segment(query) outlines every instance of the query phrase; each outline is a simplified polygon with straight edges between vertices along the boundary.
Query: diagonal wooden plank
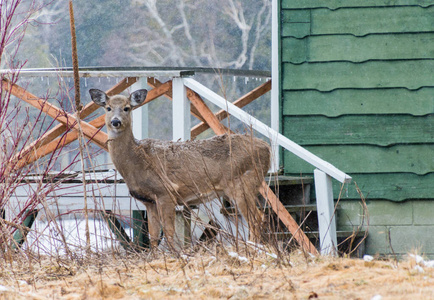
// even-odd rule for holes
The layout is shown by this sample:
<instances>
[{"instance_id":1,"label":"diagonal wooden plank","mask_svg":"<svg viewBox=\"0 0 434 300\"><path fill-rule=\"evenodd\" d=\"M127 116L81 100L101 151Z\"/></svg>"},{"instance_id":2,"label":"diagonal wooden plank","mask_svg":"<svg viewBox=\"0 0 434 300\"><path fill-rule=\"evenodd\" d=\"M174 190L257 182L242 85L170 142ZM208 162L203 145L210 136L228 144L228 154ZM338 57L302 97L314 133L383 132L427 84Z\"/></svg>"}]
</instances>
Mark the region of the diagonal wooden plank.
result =
<instances>
[{"instance_id":1,"label":"diagonal wooden plank","mask_svg":"<svg viewBox=\"0 0 434 300\"><path fill-rule=\"evenodd\" d=\"M14 167L15 169L19 169L29 164L34 162L40 158L49 154L69 144L74 141L78 138L78 131L71 131L64 135L65 136L58 137L50 142L39 147L33 149L24 155L20 155L17 159L18 161ZM105 114L89 122L90 125L97 127L102 127L101 123L104 125ZM103 150L108 151L106 142L104 145L99 145Z\"/></svg>"},{"instance_id":2,"label":"diagonal wooden plank","mask_svg":"<svg viewBox=\"0 0 434 300\"><path fill-rule=\"evenodd\" d=\"M152 87L157 88L163 84L158 80L155 78L148 78L148 85L150 85ZM191 109L191 114L201 121L203 122L205 121L203 118L194 106L192 106ZM172 100L172 89L171 89L165 93L164 96L171 100ZM188 88L187 91L189 90Z\"/></svg>"},{"instance_id":3,"label":"diagonal wooden plank","mask_svg":"<svg viewBox=\"0 0 434 300\"><path fill-rule=\"evenodd\" d=\"M211 127L216 134L222 134L227 133L227 129L220 122L214 114L208 107L204 102L202 98L196 93L190 89L188 89L187 92L187 96L190 100L191 102L198 111L208 125L210 127Z\"/></svg>"},{"instance_id":4,"label":"diagonal wooden plank","mask_svg":"<svg viewBox=\"0 0 434 300\"><path fill-rule=\"evenodd\" d=\"M284 206L265 181L263 181L262 186L260 190L261 195L266 199L272 208L279 218L289 230L295 239L303 249L307 249L308 252L315 255L319 254L318 251L297 223L285 208Z\"/></svg>"},{"instance_id":5,"label":"diagonal wooden plank","mask_svg":"<svg viewBox=\"0 0 434 300\"><path fill-rule=\"evenodd\" d=\"M22 156L29 151L33 150L49 143L65 132L67 129L64 124L59 124L48 131L36 141L33 143L29 144L26 148L22 150L20 155ZM134 77L135 78L126 78L122 80L114 86L107 91L107 95L112 95L117 94L121 92L133 84L138 80ZM85 118L99 108L99 106L92 102L84 107L80 114L81 118Z\"/></svg>"},{"instance_id":6,"label":"diagonal wooden plank","mask_svg":"<svg viewBox=\"0 0 434 300\"><path fill-rule=\"evenodd\" d=\"M77 120L75 116L60 109L44 100L37 97L18 85L14 84L4 78L2 81L2 85L4 89L10 91L13 95L40 110L61 123L68 128L71 127L78 130ZM104 145L107 139L107 134L103 132L91 125L85 122L81 122L81 127L84 135L89 138L94 142L100 145Z\"/></svg>"},{"instance_id":7,"label":"diagonal wooden plank","mask_svg":"<svg viewBox=\"0 0 434 300\"><path fill-rule=\"evenodd\" d=\"M234 105L241 108L258 98L266 93L271 90L271 80L270 80L256 88L233 102ZM201 122L192 128L191 133L191 138L193 139L206 130L211 127L205 122ZM218 120L221 121L226 118L227 118L228 114L225 110L221 110L215 114Z\"/></svg>"},{"instance_id":8,"label":"diagonal wooden plank","mask_svg":"<svg viewBox=\"0 0 434 300\"><path fill-rule=\"evenodd\" d=\"M163 95L164 95L170 91L172 86L171 80L168 81L159 85L148 92L146 99L143 103L139 105L134 108L135 109L148 103ZM103 127L105 124L105 114L98 117L89 123L98 128Z\"/></svg>"},{"instance_id":9,"label":"diagonal wooden plank","mask_svg":"<svg viewBox=\"0 0 434 300\"><path fill-rule=\"evenodd\" d=\"M11 160L11 164L13 164L12 169L20 169L31 163L32 163L41 158L63 147L72 142L78 138L78 131L72 131L65 135L57 138L48 143L41 146L37 148L33 148L32 151L28 151L25 155L20 155L14 158L16 160ZM108 151L106 145L105 146L104 150Z\"/></svg>"},{"instance_id":10,"label":"diagonal wooden plank","mask_svg":"<svg viewBox=\"0 0 434 300\"><path fill-rule=\"evenodd\" d=\"M38 159L55 151L58 147L62 147L76 140L78 136L76 131L72 131L67 133L64 137L53 138L48 142L40 144L38 147L27 147L28 149L25 153L21 151L18 156L11 161L18 161L15 168L22 168L28 164L32 163ZM171 89L171 82L167 82L162 84L157 88L150 90L147 96L146 101L141 105L143 105L159 97ZM89 122L89 124L97 128L102 128L105 124L105 114L104 114ZM109 89L111 95L120 92L119 84L110 90ZM106 142L103 144L97 144L103 149L108 151L107 147ZM98 104L95 108L99 108ZM85 111L86 107L82 110Z\"/></svg>"}]
</instances>

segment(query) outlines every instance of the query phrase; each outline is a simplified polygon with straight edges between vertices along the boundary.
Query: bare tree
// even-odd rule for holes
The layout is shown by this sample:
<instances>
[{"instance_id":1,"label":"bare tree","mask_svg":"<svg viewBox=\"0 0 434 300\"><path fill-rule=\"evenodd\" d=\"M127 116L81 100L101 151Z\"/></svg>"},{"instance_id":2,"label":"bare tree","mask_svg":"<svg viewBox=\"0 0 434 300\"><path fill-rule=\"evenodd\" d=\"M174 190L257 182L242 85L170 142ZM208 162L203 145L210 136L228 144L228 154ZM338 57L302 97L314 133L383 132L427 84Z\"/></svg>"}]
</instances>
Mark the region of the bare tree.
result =
<instances>
[{"instance_id":1,"label":"bare tree","mask_svg":"<svg viewBox=\"0 0 434 300\"><path fill-rule=\"evenodd\" d=\"M207 66L229 68L241 68L254 69L258 48L269 41L271 12L271 0L253 1L220 0L202 1L194 1L178 0L174 3L170 1L142 0L136 0L135 5L146 8L143 23L136 27L131 36L130 48L127 53L128 57L138 63L146 65Z\"/></svg>"},{"instance_id":2,"label":"bare tree","mask_svg":"<svg viewBox=\"0 0 434 300\"><path fill-rule=\"evenodd\" d=\"M19 71L26 64L26 60L19 61L18 50L22 45L24 36L29 25L36 22L37 13L46 3L40 1L20 0L1 0L0 5L0 66L5 69L0 74L0 257L4 258L4 254L9 246L16 247L17 243L13 238L14 232L24 230L22 224L24 219L35 211L36 207L44 200L45 196L54 189L55 185L43 180L49 177L49 173L52 171L58 157L58 152L51 154L44 162L40 161L27 168L22 168L21 160L27 154L25 149L28 145L40 142L40 138L45 132L43 128L47 128L56 121L48 120L41 110L32 115L28 107L14 97L25 94L32 99L36 98L18 85ZM28 198L22 206L14 207L9 201L16 196L16 191L18 187L26 184L26 176L32 173L41 174L41 180L33 187L29 189ZM7 207L10 215L6 221L3 214ZM59 144L59 152L61 149L62 144ZM39 99L35 101L44 101Z\"/></svg>"},{"instance_id":3,"label":"bare tree","mask_svg":"<svg viewBox=\"0 0 434 300\"><path fill-rule=\"evenodd\" d=\"M0 50L0 68L4 68L6 64L13 62L16 63L15 60L18 48L24 38L24 34L29 24L35 21L34 16L37 11L41 9L41 4L38 5L36 1L26 1L27 7L24 8L23 1L19 0L2 0L0 3L0 29L1 33ZM17 65L8 65L8 67L17 67Z\"/></svg>"}]
</instances>

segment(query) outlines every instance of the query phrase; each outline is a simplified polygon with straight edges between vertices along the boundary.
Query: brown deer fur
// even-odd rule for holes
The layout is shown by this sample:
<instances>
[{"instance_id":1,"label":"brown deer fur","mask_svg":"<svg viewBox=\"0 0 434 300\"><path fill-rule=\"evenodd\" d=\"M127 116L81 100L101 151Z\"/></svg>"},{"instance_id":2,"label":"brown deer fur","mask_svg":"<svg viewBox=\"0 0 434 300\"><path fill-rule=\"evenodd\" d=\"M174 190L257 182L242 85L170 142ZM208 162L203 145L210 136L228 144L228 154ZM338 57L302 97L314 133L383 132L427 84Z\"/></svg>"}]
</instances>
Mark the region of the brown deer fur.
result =
<instances>
[{"instance_id":1,"label":"brown deer fur","mask_svg":"<svg viewBox=\"0 0 434 300\"><path fill-rule=\"evenodd\" d=\"M261 232L262 216L256 205L257 195L262 182L269 168L270 160L270 149L267 143L259 139L247 135L231 134L220 135L209 139L181 142L164 141L152 139L136 140L133 136L131 122L131 110L145 101L147 90L139 90L133 93L128 97L120 95L109 97L102 91L91 88L90 93L93 101L106 109L106 124L108 132L108 148L113 163L124 179L132 196L145 204L147 208L151 242L153 246L157 245L161 225L168 241L172 243L175 231L175 205L192 205L213 199L217 196L226 195L235 202L237 208L248 222L252 238L259 238Z\"/></svg>"}]
</instances>

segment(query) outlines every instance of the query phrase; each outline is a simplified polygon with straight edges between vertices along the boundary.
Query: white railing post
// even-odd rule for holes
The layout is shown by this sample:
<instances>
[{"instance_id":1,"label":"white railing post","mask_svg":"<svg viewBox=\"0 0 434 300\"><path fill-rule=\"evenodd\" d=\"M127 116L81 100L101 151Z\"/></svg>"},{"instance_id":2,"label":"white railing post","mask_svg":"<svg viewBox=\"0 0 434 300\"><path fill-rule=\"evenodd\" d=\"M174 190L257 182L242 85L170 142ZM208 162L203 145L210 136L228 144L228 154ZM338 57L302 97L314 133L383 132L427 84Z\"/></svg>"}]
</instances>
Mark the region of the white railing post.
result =
<instances>
[{"instance_id":1,"label":"white railing post","mask_svg":"<svg viewBox=\"0 0 434 300\"><path fill-rule=\"evenodd\" d=\"M336 256L337 251L336 219L334 213L334 204L332 184L332 178L322 171L315 169L314 174L316 196L320 243L321 255L331 255Z\"/></svg>"},{"instance_id":2,"label":"white railing post","mask_svg":"<svg viewBox=\"0 0 434 300\"><path fill-rule=\"evenodd\" d=\"M148 127L149 129L149 122L148 105L143 105L133 110L132 114L133 134L135 138L140 140L146 138L148 138L149 134ZM137 82L132 85L131 89L133 92L137 90L147 88L147 83L146 77L141 77Z\"/></svg>"},{"instance_id":3,"label":"white railing post","mask_svg":"<svg viewBox=\"0 0 434 300\"><path fill-rule=\"evenodd\" d=\"M173 101L172 106L173 128L173 141L181 140L185 141L190 139L190 132L191 128L190 123L190 102L187 97L186 91L186 87L184 86L183 79L179 77L175 77L172 81L172 87Z\"/></svg>"},{"instance_id":4,"label":"white railing post","mask_svg":"<svg viewBox=\"0 0 434 300\"><path fill-rule=\"evenodd\" d=\"M280 130L280 68L279 45L280 41L279 30L279 22L280 20L279 15L280 9L278 0L272 0L272 54L271 58L272 64L271 68L272 76L271 101L271 105L270 109L271 113L271 128L277 132L281 131ZM276 139L271 139L271 144L273 156L272 160L271 169L272 172L278 172L280 164L280 156L279 145Z\"/></svg>"}]
</instances>

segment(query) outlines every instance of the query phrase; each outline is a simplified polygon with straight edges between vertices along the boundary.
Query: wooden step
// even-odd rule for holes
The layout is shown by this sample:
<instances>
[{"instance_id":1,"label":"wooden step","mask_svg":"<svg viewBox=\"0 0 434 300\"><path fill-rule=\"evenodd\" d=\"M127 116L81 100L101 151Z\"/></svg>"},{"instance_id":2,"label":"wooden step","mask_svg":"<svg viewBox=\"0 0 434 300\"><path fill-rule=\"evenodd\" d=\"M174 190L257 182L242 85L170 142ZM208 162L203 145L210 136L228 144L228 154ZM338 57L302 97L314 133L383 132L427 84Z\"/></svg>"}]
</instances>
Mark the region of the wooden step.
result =
<instances>
[{"instance_id":1,"label":"wooden step","mask_svg":"<svg viewBox=\"0 0 434 300\"><path fill-rule=\"evenodd\" d=\"M311 177L301 177L285 176L281 175L279 176L268 176L265 178L265 182L271 187L280 186L303 185L308 185L313 184L313 178Z\"/></svg>"},{"instance_id":2,"label":"wooden step","mask_svg":"<svg viewBox=\"0 0 434 300\"><path fill-rule=\"evenodd\" d=\"M364 230L352 231L339 231L339 230L335 233L337 233L337 238L347 238L355 234L355 238L359 238L364 237L366 232ZM290 238L292 236L290 232L275 232L269 235L274 235L278 240L282 240L286 238ZM317 231L304 231L305 234L310 238L314 239L318 239L319 237L319 232Z\"/></svg>"},{"instance_id":3,"label":"wooden step","mask_svg":"<svg viewBox=\"0 0 434 300\"><path fill-rule=\"evenodd\" d=\"M317 207L316 204L307 204L305 205L284 205L285 209L290 213L302 212L302 211L306 212L307 211L317 211ZM224 215L233 215L237 212L236 211L235 207L231 206L230 207L226 207L221 209L221 213ZM267 206L264 208L259 208L266 213L272 212L272 211L271 207Z\"/></svg>"},{"instance_id":4,"label":"wooden step","mask_svg":"<svg viewBox=\"0 0 434 300\"><path fill-rule=\"evenodd\" d=\"M290 213L302 212L313 211L317 211L317 205L315 204L304 204L306 205L300 204L302 205L284 205L285 209ZM268 206L264 208L266 213L273 211L270 209L272 208Z\"/></svg>"}]
</instances>

